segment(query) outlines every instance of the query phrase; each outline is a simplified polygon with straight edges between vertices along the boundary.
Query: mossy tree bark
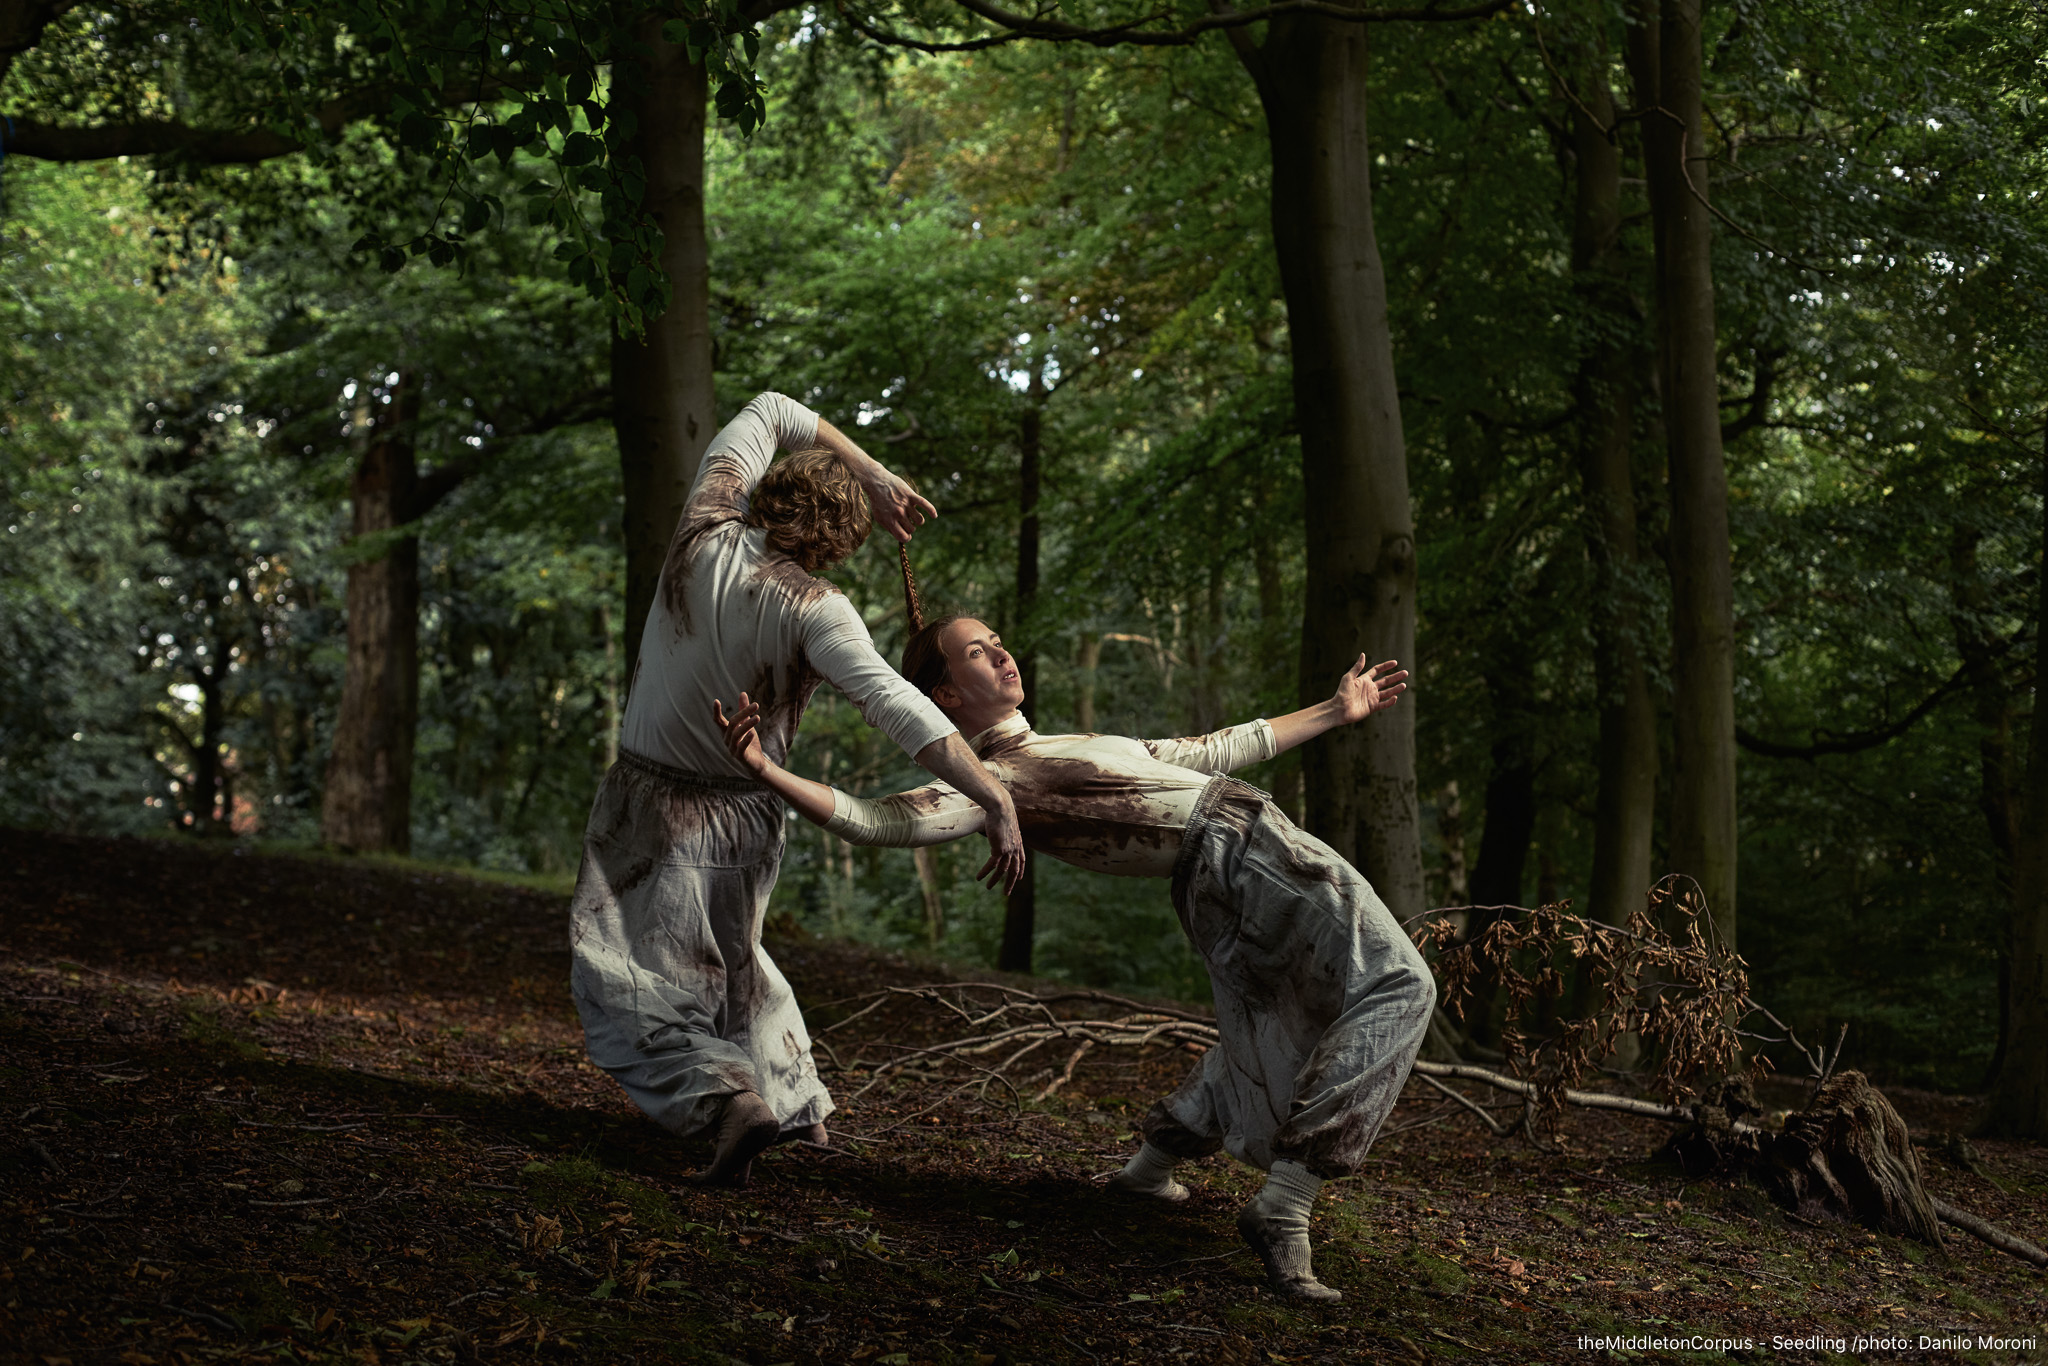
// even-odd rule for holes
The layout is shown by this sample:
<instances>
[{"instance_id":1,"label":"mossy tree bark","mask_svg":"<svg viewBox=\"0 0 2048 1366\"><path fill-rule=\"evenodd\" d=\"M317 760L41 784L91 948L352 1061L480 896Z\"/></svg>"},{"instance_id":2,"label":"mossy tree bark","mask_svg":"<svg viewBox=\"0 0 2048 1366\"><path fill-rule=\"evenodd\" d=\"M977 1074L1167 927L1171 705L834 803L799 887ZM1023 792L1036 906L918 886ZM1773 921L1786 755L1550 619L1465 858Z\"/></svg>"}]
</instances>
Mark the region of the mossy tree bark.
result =
<instances>
[{"instance_id":1,"label":"mossy tree bark","mask_svg":"<svg viewBox=\"0 0 2048 1366\"><path fill-rule=\"evenodd\" d=\"M2008 1025L2005 1051L1991 1089L1985 1123L1987 1131L2038 1140L2048 1139L2048 714L2041 705L2042 690L2037 682L2022 817L2016 835L2013 897L2011 914ZM2048 640L2048 562L2037 584L2035 640ZM2043 544L2048 547L2048 429L2043 429Z\"/></svg>"},{"instance_id":2,"label":"mossy tree bark","mask_svg":"<svg viewBox=\"0 0 2048 1366\"><path fill-rule=\"evenodd\" d=\"M1365 114L1369 48L1369 27L1308 13L1274 18L1262 44L1236 28L1228 36L1257 88L1266 116L1273 165L1271 205L1276 251L1288 313L1305 494L1306 583L1300 663L1303 702L1320 701L1360 652L1415 668L1417 561L1383 269L1375 233L1371 155ZM1335 730L1304 748L1305 824L1363 872L1398 918L1425 909L1414 751L1414 698L1427 692L1424 672L1406 704L1364 725Z\"/></svg>"},{"instance_id":3,"label":"mossy tree bark","mask_svg":"<svg viewBox=\"0 0 2048 1366\"><path fill-rule=\"evenodd\" d=\"M418 515L418 478L414 442L420 394L416 377L402 373L376 417L351 482L352 532L360 553L372 551L349 566L346 607L347 657L341 705L323 793L321 826L323 843L345 851L406 853L410 851L410 795L418 696L418 539L406 529Z\"/></svg>"},{"instance_id":4,"label":"mossy tree bark","mask_svg":"<svg viewBox=\"0 0 2048 1366\"><path fill-rule=\"evenodd\" d=\"M1669 562L1672 590L1674 770L1670 827L1671 868L1697 881L1721 938L1731 951L1737 947L1736 745L1733 700L1734 660L1732 560L1718 385L1711 223L1703 123L1701 0L1633 0L1629 29L1629 65L1635 83L1656 244L1656 291L1671 515Z\"/></svg>"},{"instance_id":5,"label":"mossy tree bark","mask_svg":"<svg viewBox=\"0 0 2048 1366\"><path fill-rule=\"evenodd\" d=\"M627 155L638 159L645 177L644 206L664 235L659 263L670 281L670 305L636 337L615 331L611 345L611 385L624 495L623 528L627 564L625 662L629 685L636 672L639 646L666 554L703 450L716 429L709 309L708 241L704 215L704 143L707 119L707 79L702 63L690 62L686 48L661 39L661 15L648 15L636 28L634 51L622 53L615 67L614 118L632 121Z\"/></svg>"},{"instance_id":6,"label":"mossy tree bark","mask_svg":"<svg viewBox=\"0 0 2048 1366\"><path fill-rule=\"evenodd\" d=\"M1573 233L1574 287L1584 312L1587 341L1576 380L1577 451L1585 508L1585 531L1596 584L1593 610L1595 681L1599 699L1598 781L1588 913L1594 920L1617 925L1644 905L1650 881L1657 761L1656 713L1639 641L1637 497L1633 468L1635 378L1640 369L1632 340L1640 326L1621 243L1622 154L1614 105L1600 53L1588 52L1580 59L1580 96L1569 113L1576 174Z\"/></svg>"}]
</instances>

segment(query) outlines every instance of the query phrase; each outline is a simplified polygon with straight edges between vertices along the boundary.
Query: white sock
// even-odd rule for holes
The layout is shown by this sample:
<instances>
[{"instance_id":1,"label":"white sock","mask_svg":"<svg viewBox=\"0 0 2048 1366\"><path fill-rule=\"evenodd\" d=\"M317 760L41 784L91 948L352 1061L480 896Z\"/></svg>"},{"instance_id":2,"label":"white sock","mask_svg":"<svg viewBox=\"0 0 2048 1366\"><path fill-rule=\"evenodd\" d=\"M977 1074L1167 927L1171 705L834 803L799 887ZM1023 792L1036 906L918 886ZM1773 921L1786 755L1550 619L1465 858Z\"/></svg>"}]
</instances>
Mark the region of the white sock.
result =
<instances>
[{"instance_id":1,"label":"white sock","mask_svg":"<svg viewBox=\"0 0 2048 1366\"><path fill-rule=\"evenodd\" d=\"M1129 1193L1154 1196L1175 1202L1186 1199L1186 1188L1172 1178L1172 1170L1179 1160L1147 1141L1112 1180L1112 1186Z\"/></svg>"},{"instance_id":2,"label":"white sock","mask_svg":"<svg viewBox=\"0 0 2048 1366\"><path fill-rule=\"evenodd\" d=\"M1127 1189L1145 1191L1157 1190L1172 1181L1171 1173L1178 1160L1146 1141L1120 1172L1121 1184Z\"/></svg>"},{"instance_id":3,"label":"white sock","mask_svg":"<svg viewBox=\"0 0 2048 1366\"><path fill-rule=\"evenodd\" d=\"M1306 1236L1310 1212L1323 1184L1323 1180L1305 1167L1287 1160L1278 1160L1271 1166L1266 1182L1251 1204L1253 1211L1277 1229Z\"/></svg>"},{"instance_id":4,"label":"white sock","mask_svg":"<svg viewBox=\"0 0 2048 1366\"><path fill-rule=\"evenodd\" d=\"M1237 1228L1265 1263L1270 1285L1284 1297L1325 1302L1341 1299L1340 1293L1322 1284L1314 1275L1308 1237L1309 1213L1323 1182L1311 1171L1295 1162L1275 1161L1261 1190L1240 1213Z\"/></svg>"}]
</instances>

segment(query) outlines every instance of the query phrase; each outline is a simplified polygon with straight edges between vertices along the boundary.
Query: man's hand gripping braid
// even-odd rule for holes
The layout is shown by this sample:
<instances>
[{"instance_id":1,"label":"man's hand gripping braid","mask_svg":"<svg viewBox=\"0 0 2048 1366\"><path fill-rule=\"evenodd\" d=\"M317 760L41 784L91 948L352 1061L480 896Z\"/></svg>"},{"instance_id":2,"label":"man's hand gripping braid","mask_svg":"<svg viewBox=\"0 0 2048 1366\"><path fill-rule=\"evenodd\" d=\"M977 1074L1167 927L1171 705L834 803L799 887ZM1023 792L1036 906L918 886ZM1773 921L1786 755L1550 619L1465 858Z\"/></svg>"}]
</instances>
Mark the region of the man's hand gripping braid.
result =
<instances>
[{"instance_id":1,"label":"man's hand gripping braid","mask_svg":"<svg viewBox=\"0 0 2048 1366\"><path fill-rule=\"evenodd\" d=\"M991 888L1012 891L1025 870L1025 851L1013 803L1007 791L985 769L956 732L921 749L915 761L982 807L985 833L990 843L990 857L975 876ZM796 776L768 758L758 740L759 706L742 691L736 711L728 718L720 701L714 701L714 716L735 758L813 824L825 825L832 819L836 805L832 787Z\"/></svg>"}]
</instances>

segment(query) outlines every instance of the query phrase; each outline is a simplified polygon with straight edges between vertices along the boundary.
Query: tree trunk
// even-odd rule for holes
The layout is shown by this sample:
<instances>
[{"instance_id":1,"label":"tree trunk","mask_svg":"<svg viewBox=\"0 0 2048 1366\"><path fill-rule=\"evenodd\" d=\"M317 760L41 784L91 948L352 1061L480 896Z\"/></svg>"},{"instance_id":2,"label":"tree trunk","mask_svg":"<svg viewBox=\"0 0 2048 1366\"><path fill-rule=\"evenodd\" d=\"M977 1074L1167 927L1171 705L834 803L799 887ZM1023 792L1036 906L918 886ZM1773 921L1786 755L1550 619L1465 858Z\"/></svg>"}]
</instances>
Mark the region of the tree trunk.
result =
<instances>
[{"instance_id":1,"label":"tree trunk","mask_svg":"<svg viewBox=\"0 0 2048 1366\"><path fill-rule=\"evenodd\" d=\"M1673 870L1696 879L1722 939L1731 951L1737 947L1736 749L1733 702L1734 658L1731 551L1717 375L1715 307L1711 265L1712 237L1702 119L1701 0L1660 0L1635 0L1630 36L1630 64L1636 78L1648 183L1655 232L1664 411L1671 504L1669 563L1672 585L1674 770L1670 846Z\"/></svg>"},{"instance_id":2,"label":"tree trunk","mask_svg":"<svg viewBox=\"0 0 2048 1366\"><path fill-rule=\"evenodd\" d=\"M322 840L332 847L355 852L409 852L411 776L418 694L418 541L413 535L392 539L381 555L349 566L347 594L347 660L342 699L323 796ZM384 409L376 418L352 482L352 532L356 539L388 532L412 520L417 480L413 434L419 399L416 381L403 374Z\"/></svg>"},{"instance_id":3,"label":"tree trunk","mask_svg":"<svg viewBox=\"0 0 2048 1366\"><path fill-rule=\"evenodd\" d=\"M1978 743L1980 776L1979 804L1991 837L1994 879L2002 900L2012 906L2014 861L2020 813L2014 789L2012 731L2014 703L2001 673L1987 621L1994 609L1977 560L1981 533L1974 528L1958 526L1951 537L1951 623L1958 653L1964 664L1973 714L1980 728ZM1994 1054L1986 1073L1987 1082L1998 1075L2010 1037L2011 944L2001 941L1998 957L1998 1020Z\"/></svg>"},{"instance_id":4,"label":"tree trunk","mask_svg":"<svg viewBox=\"0 0 2048 1366\"><path fill-rule=\"evenodd\" d=\"M2036 1140L2048 1139L2048 712L2042 705L2038 670L2023 815L2017 834L2009 948L2011 953L2008 1043L1990 1092L1985 1122L1986 1131ZM2036 641L2048 640L2048 497L2043 500L2044 566L2038 581ZM2048 429L2043 429L2043 492L2048 495Z\"/></svg>"},{"instance_id":5,"label":"tree trunk","mask_svg":"<svg viewBox=\"0 0 2048 1366\"><path fill-rule=\"evenodd\" d=\"M1304 481L1306 579L1299 684L1304 702L1321 701L1360 651L1415 668L1416 554L1383 274L1374 230L1370 151L1365 117L1368 47L1367 27L1310 15L1275 18L1265 43L1256 49L1234 29L1232 43L1254 78L1265 111L1273 166L1271 207L1277 258L1287 304ZM1414 754L1415 695L1407 704L1359 726L1335 730L1304 748L1307 826L1363 872L1398 918L1425 909Z\"/></svg>"},{"instance_id":6,"label":"tree trunk","mask_svg":"<svg viewBox=\"0 0 2048 1366\"><path fill-rule=\"evenodd\" d=\"M704 144L707 116L707 83L703 65L690 62L684 47L661 40L659 14L644 18L635 30L641 48L615 64L614 115L633 120L628 155L639 158L646 180L643 203L664 235L660 263L672 286L669 307L648 321L640 338L614 333L611 349L611 388L624 491L623 531L627 564L625 635L626 677L634 678L640 642L667 551L703 450L716 429L709 309L708 243L704 215Z\"/></svg>"},{"instance_id":7,"label":"tree trunk","mask_svg":"<svg viewBox=\"0 0 2048 1366\"><path fill-rule=\"evenodd\" d=\"M935 949L943 940L945 933L944 917L938 873L936 849L930 846L922 846L912 850L914 865L919 881L925 917L927 944Z\"/></svg>"},{"instance_id":8,"label":"tree trunk","mask_svg":"<svg viewBox=\"0 0 2048 1366\"><path fill-rule=\"evenodd\" d=\"M1023 691L1023 711L1028 718L1036 708L1036 650L1032 644L1033 618L1039 586L1040 517L1038 511L1041 479L1042 407L1045 392L1041 370L1034 371L1020 423L1020 464L1016 634L1023 646L1015 656ZM1022 878L1007 898L1004 926L997 967L1002 970L1027 973L1032 970L1035 929L1035 857L1028 857Z\"/></svg>"},{"instance_id":9,"label":"tree trunk","mask_svg":"<svg viewBox=\"0 0 2048 1366\"><path fill-rule=\"evenodd\" d=\"M1646 670L1638 648L1639 617L1633 580L1639 561L1632 455L1634 357L1612 337L1633 329L1634 320L1620 245L1621 151L1610 137L1616 114L1601 62L1589 57L1570 119L1577 167L1573 255L1574 279L1592 339L1580 365L1574 397L1579 414L1578 453L1584 494L1586 529L1595 582L1592 612L1599 727L1595 836L1588 916L1616 926L1645 905L1650 880L1657 757L1656 718Z\"/></svg>"},{"instance_id":10,"label":"tree trunk","mask_svg":"<svg viewBox=\"0 0 2048 1366\"><path fill-rule=\"evenodd\" d=\"M1078 733L1094 734L1096 717L1096 691L1103 642L1099 633L1087 632L1079 638L1077 670L1076 721Z\"/></svg>"},{"instance_id":11,"label":"tree trunk","mask_svg":"<svg viewBox=\"0 0 2048 1366\"><path fill-rule=\"evenodd\" d=\"M1263 534L1263 524L1254 538L1253 555L1260 623L1261 687L1285 685L1285 654L1284 587L1278 551L1273 537ZM1272 784L1274 803L1293 821L1303 820L1301 752L1291 751L1276 761ZM1255 494L1262 510L1267 496L1263 486Z\"/></svg>"},{"instance_id":12,"label":"tree trunk","mask_svg":"<svg viewBox=\"0 0 2048 1366\"><path fill-rule=\"evenodd\" d=\"M1523 717L1510 717L1493 747L1479 853L1470 878L1471 910L1465 931L1469 939L1476 939L1504 917L1503 912L1488 907L1521 905L1525 868L1536 819L1533 754ZM1498 983L1496 973L1486 971L1475 980L1463 1023L1469 1038L1485 1046L1498 1042L1500 1031L1494 1018Z\"/></svg>"}]
</instances>

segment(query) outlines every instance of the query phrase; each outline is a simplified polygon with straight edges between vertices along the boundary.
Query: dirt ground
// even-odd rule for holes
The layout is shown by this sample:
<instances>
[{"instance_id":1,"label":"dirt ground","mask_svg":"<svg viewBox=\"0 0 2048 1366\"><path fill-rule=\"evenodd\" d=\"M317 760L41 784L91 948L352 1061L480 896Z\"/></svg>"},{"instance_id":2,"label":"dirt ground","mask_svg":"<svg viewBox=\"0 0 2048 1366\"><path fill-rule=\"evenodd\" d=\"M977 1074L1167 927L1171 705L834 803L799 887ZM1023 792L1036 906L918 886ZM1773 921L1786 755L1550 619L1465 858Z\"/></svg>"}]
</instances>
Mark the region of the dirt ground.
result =
<instances>
[{"instance_id":1,"label":"dirt ground","mask_svg":"<svg viewBox=\"0 0 2048 1366\"><path fill-rule=\"evenodd\" d=\"M1334 1307L1295 1308L1270 1295L1231 1227L1257 1176L1220 1157L1192 1172L1193 1200L1171 1209L1111 1197L1102 1182L1135 1147L1134 1120L1192 1061L1183 1050L1091 1054L1065 1090L1039 1105L970 1090L922 1113L941 1093L920 1082L878 1087L833 1116L836 1151L772 1150L745 1191L701 1191L683 1179L708 1153L644 1121L584 1060L569 1000L562 897L413 867L168 842L95 840L0 830L0 1360L38 1363L535 1361L919 1364L1772 1360L2041 1361L2048 1334L2048 1280L2024 1263L1952 1232L1945 1251L1787 1217L1744 1183L1687 1180L1647 1157L1666 1135L1659 1123L1579 1113L1555 1153L1494 1137L1440 1096L1412 1082L1363 1177L1329 1187L1313 1231L1319 1273L1346 1296ZM1940 1138L1968 1127L1968 1099L1889 1091L1921 1143L1931 1191L2039 1243L2048 1239L2048 1150L1977 1140L1978 1164ZM991 975L785 934L770 943L818 1029L849 1013L834 1002L888 985ZM933 1037L942 1023L915 1002L880 1009L831 1036L825 1074L843 1097L861 1086L860 1060Z\"/></svg>"}]
</instances>

